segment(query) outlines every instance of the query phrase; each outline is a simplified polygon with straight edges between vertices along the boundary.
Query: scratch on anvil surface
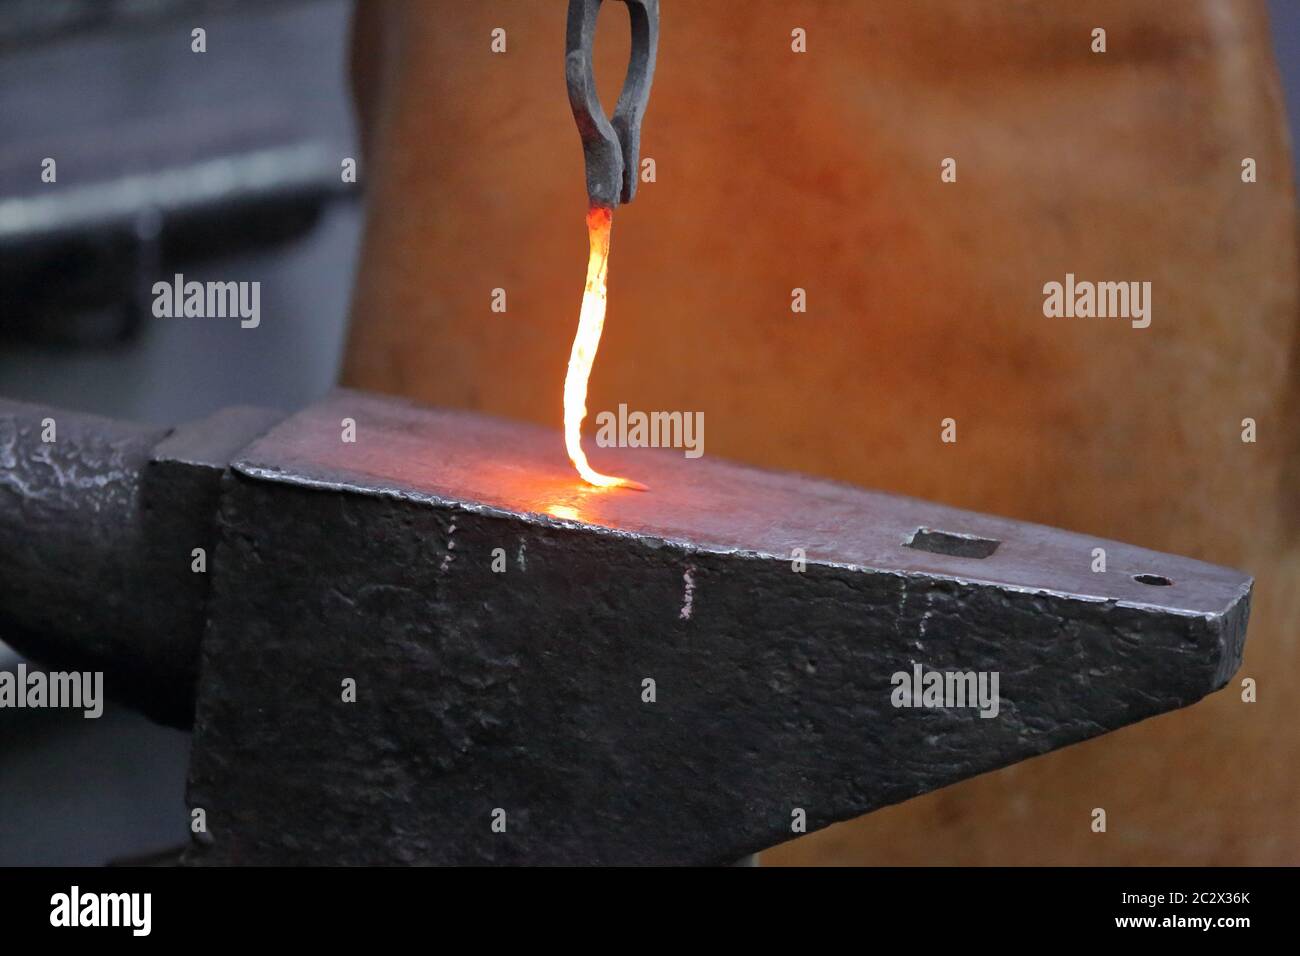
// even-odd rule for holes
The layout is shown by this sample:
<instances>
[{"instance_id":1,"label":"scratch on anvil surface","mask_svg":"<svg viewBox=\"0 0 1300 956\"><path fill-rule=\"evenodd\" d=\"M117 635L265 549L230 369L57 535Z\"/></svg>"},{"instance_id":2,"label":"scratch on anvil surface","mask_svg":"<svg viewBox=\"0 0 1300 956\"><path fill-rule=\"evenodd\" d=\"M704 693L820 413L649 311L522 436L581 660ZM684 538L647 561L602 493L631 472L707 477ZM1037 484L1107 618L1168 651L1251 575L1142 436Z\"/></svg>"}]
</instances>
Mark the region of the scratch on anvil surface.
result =
<instances>
[{"instance_id":1,"label":"scratch on anvil surface","mask_svg":"<svg viewBox=\"0 0 1300 956\"><path fill-rule=\"evenodd\" d=\"M894 625L896 634L902 637L906 603L908 598L908 578L905 576L901 578L901 591L899 600L897 613L895 617Z\"/></svg>"},{"instance_id":2,"label":"scratch on anvil surface","mask_svg":"<svg viewBox=\"0 0 1300 956\"><path fill-rule=\"evenodd\" d=\"M684 587L684 600L678 617L682 620L690 620L693 610L693 598L695 586L694 575L695 565L688 565L683 575Z\"/></svg>"},{"instance_id":3,"label":"scratch on anvil surface","mask_svg":"<svg viewBox=\"0 0 1300 956\"><path fill-rule=\"evenodd\" d=\"M444 572L447 571L453 559L452 552L455 546L454 535L456 530L456 526L453 521L448 530L448 534L447 551L440 566L440 571Z\"/></svg>"}]
</instances>

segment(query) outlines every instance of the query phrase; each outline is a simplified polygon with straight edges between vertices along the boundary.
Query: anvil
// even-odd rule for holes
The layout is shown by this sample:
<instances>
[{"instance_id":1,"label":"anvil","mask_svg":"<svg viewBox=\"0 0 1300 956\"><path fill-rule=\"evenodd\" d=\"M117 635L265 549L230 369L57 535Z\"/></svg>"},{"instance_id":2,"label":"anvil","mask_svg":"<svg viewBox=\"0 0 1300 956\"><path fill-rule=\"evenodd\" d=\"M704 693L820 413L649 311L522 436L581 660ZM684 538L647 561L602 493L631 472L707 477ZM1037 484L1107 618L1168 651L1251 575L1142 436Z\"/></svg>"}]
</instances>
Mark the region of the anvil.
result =
<instances>
[{"instance_id":1,"label":"anvil","mask_svg":"<svg viewBox=\"0 0 1300 956\"><path fill-rule=\"evenodd\" d=\"M150 429L14 403L0 403L0 637L48 665L105 669L106 691L174 723L194 725L187 802L206 820L185 857L190 864L724 863L814 829L1190 704L1226 683L1241 661L1252 582L1242 572L1110 541L811 478L656 450L600 450L600 462L645 480L650 493L586 487L571 471L556 431L343 390L286 419L246 408L173 430ZM993 680L998 706L982 709L898 681L931 673Z\"/></svg>"}]
</instances>

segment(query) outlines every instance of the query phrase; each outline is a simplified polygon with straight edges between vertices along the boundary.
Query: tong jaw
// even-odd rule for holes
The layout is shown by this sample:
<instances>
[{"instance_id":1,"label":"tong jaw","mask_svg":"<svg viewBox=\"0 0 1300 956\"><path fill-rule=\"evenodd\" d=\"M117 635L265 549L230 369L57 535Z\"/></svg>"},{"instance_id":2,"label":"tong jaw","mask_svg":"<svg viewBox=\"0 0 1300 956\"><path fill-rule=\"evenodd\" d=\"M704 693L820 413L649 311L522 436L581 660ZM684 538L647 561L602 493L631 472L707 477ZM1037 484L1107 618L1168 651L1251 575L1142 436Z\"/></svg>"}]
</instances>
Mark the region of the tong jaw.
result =
<instances>
[{"instance_id":1,"label":"tong jaw","mask_svg":"<svg viewBox=\"0 0 1300 956\"><path fill-rule=\"evenodd\" d=\"M592 62L593 44L598 13L603 0L569 0L566 36L566 81L570 103L578 127L584 150L588 194L591 205L612 208L618 204L630 202L635 196L639 165L640 126L647 105L655 67L659 28L659 0L623 0L628 6L631 23L631 53L625 80L612 118L606 117L597 94Z\"/></svg>"}]
</instances>

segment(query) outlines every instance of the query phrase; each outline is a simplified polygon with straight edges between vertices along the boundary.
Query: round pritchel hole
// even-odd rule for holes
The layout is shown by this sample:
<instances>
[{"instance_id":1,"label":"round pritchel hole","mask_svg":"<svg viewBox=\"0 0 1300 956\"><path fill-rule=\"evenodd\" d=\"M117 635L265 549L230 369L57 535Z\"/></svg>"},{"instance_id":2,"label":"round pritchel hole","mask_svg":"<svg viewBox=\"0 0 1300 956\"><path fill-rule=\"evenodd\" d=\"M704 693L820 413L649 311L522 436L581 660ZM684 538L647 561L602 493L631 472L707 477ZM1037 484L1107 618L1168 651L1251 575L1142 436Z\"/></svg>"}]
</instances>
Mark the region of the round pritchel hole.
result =
<instances>
[{"instance_id":1,"label":"round pritchel hole","mask_svg":"<svg viewBox=\"0 0 1300 956\"><path fill-rule=\"evenodd\" d=\"M1146 573L1142 573L1133 576L1133 580L1146 585L1155 586L1171 586L1174 582L1170 579L1160 575Z\"/></svg>"}]
</instances>

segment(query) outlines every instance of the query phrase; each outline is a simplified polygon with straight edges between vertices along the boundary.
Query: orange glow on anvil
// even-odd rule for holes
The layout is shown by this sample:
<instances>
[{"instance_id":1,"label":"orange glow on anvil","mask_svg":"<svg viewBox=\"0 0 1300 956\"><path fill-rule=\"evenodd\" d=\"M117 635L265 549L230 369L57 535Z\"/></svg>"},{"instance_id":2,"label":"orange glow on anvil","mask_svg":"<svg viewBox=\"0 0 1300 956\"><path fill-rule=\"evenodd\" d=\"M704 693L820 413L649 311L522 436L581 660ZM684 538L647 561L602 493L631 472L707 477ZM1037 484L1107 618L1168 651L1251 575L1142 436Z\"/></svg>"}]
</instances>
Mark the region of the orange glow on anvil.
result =
<instances>
[{"instance_id":1,"label":"orange glow on anvil","mask_svg":"<svg viewBox=\"0 0 1300 956\"><path fill-rule=\"evenodd\" d=\"M587 216L590 250L586 282L580 312L579 326L572 347L564 387L564 427L566 450L574 466L585 481L597 487L623 487L645 491L646 486L629 479L601 474L590 466L581 445L581 426L587 414L586 402L589 379L605 321L607 298L607 274L612 222L612 209L600 206L592 206Z\"/></svg>"},{"instance_id":2,"label":"orange glow on anvil","mask_svg":"<svg viewBox=\"0 0 1300 956\"><path fill-rule=\"evenodd\" d=\"M550 506L546 510L547 514L563 520L577 521L581 520L581 516L578 510L571 506L555 504Z\"/></svg>"}]
</instances>

